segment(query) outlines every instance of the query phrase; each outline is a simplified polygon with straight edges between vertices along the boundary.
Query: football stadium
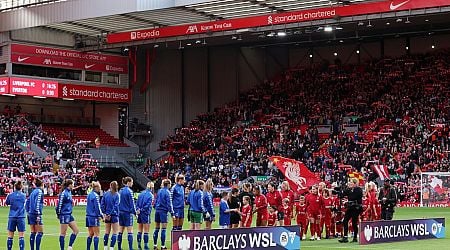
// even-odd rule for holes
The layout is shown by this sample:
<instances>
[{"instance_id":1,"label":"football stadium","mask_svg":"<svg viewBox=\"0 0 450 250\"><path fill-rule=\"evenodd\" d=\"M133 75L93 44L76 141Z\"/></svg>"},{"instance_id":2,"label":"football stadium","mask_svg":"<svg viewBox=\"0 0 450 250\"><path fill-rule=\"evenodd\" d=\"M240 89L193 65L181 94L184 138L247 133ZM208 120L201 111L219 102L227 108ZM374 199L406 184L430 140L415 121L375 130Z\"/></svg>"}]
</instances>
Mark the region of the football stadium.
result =
<instances>
[{"instance_id":1,"label":"football stadium","mask_svg":"<svg viewBox=\"0 0 450 250\"><path fill-rule=\"evenodd\" d=\"M447 249L450 244L450 232L446 228L450 212L450 1L446 0L0 0L0 228L0 250L92 250L206 250L259 249L280 250L319 249Z\"/></svg>"}]
</instances>

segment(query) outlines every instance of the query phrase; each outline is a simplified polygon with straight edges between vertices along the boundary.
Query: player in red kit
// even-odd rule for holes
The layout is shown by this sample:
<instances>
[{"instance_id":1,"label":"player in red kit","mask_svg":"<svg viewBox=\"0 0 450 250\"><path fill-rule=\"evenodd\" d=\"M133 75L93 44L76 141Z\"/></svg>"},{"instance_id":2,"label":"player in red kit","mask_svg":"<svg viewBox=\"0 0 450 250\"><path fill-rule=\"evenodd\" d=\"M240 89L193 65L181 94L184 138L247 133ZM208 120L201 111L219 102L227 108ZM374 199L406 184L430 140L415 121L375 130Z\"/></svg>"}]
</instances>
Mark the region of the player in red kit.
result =
<instances>
[{"instance_id":1,"label":"player in red kit","mask_svg":"<svg viewBox=\"0 0 450 250\"><path fill-rule=\"evenodd\" d=\"M371 182L368 183L367 190L368 190L366 196L367 194L368 206L368 218L366 218L370 221L378 220L380 218L378 218L380 214L378 210L379 205L380 205L378 200L377 197L377 187L375 183Z\"/></svg>"},{"instance_id":2,"label":"player in red kit","mask_svg":"<svg viewBox=\"0 0 450 250\"><path fill-rule=\"evenodd\" d=\"M266 196L262 195L261 188L260 186L256 186L253 188L253 192L255 196L254 206L253 213L257 213L256 227L257 226L267 226L268 214L268 206Z\"/></svg>"},{"instance_id":3,"label":"player in red kit","mask_svg":"<svg viewBox=\"0 0 450 250\"><path fill-rule=\"evenodd\" d=\"M360 221L368 221L369 213L369 200L367 196L367 192L365 191L363 191L362 204L362 211L360 217Z\"/></svg>"},{"instance_id":4,"label":"player in red kit","mask_svg":"<svg viewBox=\"0 0 450 250\"><path fill-rule=\"evenodd\" d=\"M320 236L315 234L317 233L318 234L320 230L320 226L319 226L321 215L323 205L323 201L322 197L318 195L318 191L317 186L312 186L311 191L306 197L307 215L309 220L310 226L311 237L310 240L320 240Z\"/></svg>"},{"instance_id":5,"label":"player in red kit","mask_svg":"<svg viewBox=\"0 0 450 250\"><path fill-rule=\"evenodd\" d=\"M325 189L323 193L323 202L322 219L323 225L325 228L326 235L326 239L329 239L331 235L332 214L333 205L333 201L331 197L330 196L330 191L326 189ZM323 228L320 228L320 234L323 230Z\"/></svg>"},{"instance_id":6,"label":"player in red kit","mask_svg":"<svg viewBox=\"0 0 450 250\"><path fill-rule=\"evenodd\" d=\"M333 192L332 197L332 201L333 211L332 218L333 216L332 222L331 235L337 237L342 235L343 231L343 227L341 223L340 223L343 219L343 213L341 204L341 200L338 196L338 192Z\"/></svg>"},{"instance_id":7,"label":"player in red kit","mask_svg":"<svg viewBox=\"0 0 450 250\"><path fill-rule=\"evenodd\" d=\"M290 199L284 198L282 203L283 203L282 207L283 205L284 221L284 225L291 225L292 218L293 212L293 207L289 206L290 201L288 200Z\"/></svg>"},{"instance_id":8,"label":"player in red kit","mask_svg":"<svg viewBox=\"0 0 450 250\"><path fill-rule=\"evenodd\" d=\"M298 204L295 205L295 212L297 223L298 226L299 224L301 231L301 236L302 240L305 240L306 238L307 229L308 225L308 219L306 211L305 197L303 196L301 196Z\"/></svg>"},{"instance_id":9,"label":"player in red kit","mask_svg":"<svg viewBox=\"0 0 450 250\"><path fill-rule=\"evenodd\" d=\"M252 208L250 204L250 197L248 196L244 196L243 198L243 202L244 204L242 208L241 215L242 216L241 221L241 227L245 227L247 228L251 227L252 221Z\"/></svg>"},{"instance_id":10,"label":"player in red kit","mask_svg":"<svg viewBox=\"0 0 450 250\"><path fill-rule=\"evenodd\" d=\"M276 226L278 217L277 207L273 206L270 206L269 209L268 222L268 226Z\"/></svg>"},{"instance_id":11,"label":"player in red kit","mask_svg":"<svg viewBox=\"0 0 450 250\"><path fill-rule=\"evenodd\" d=\"M269 185L268 183L268 191L266 195L267 201L269 206L276 206L278 210L282 208L282 199L280 191L276 190L276 188L274 184L270 183ZM277 221L282 222L281 220L277 218ZM281 227L284 224L280 224Z\"/></svg>"},{"instance_id":12,"label":"player in red kit","mask_svg":"<svg viewBox=\"0 0 450 250\"><path fill-rule=\"evenodd\" d=\"M290 188L289 182L287 181L283 181L281 185L281 190L280 192L282 200L287 198L288 200L289 198L289 206L293 208L294 206L294 194L292 190ZM284 215L282 211L282 206L279 206L278 209L279 215L278 219L281 226L284 220Z\"/></svg>"}]
</instances>

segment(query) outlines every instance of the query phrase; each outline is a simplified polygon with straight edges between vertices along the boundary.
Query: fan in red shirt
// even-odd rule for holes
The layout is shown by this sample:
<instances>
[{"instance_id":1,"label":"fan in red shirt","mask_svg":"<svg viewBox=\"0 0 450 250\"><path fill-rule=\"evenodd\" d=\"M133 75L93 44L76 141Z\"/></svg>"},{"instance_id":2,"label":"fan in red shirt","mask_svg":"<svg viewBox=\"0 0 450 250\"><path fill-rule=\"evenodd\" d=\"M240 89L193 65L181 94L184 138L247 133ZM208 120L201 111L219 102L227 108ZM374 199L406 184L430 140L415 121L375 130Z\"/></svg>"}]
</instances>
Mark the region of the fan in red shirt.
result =
<instances>
[{"instance_id":1,"label":"fan in red shirt","mask_svg":"<svg viewBox=\"0 0 450 250\"><path fill-rule=\"evenodd\" d=\"M260 186L256 186L253 188L253 192L255 196L254 207L253 213L254 212L258 213L257 214L256 226L267 226L268 216L268 211L267 207L268 207L266 196L262 195L261 188Z\"/></svg>"},{"instance_id":2,"label":"fan in red shirt","mask_svg":"<svg viewBox=\"0 0 450 250\"><path fill-rule=\"evenodd\" d=\"M332 214L333 205L333 201L331 197L330 196L330 191L326 189L325 189L323 193L323 202L322 219L323 225L325 228L326 235L326 239L329 239L331 235ZM323 228L320 229L319 237L320 237L323 230Z\"/></svg>"},{"instance_id":3,"label":"fan in red shirt","mask_svg":"<svg viewBox=\"0 0 450 250\"><path fill-rule=\"evenodd\" d=\"M285 198L282 203L283 203L282 208L283 206L284 220L284 225L291 225L292 218L293 212L293 207L289 206L290 202L289 199Z\"/></svg>"},{"instance_id":4,"label":"fan in red shirt","mask_svg":"<svg viewBox=\"0 0 450 250\"><path fill-rule=\"evenodd\" d=\"M367 189L367 196L368 204L367 219L370 221L378 220L379 219L378 217L380 214L378 210L378 207L381 207L377 198L377 187L375 183L371 182L369 182Z\"/></svg>"},{"instance_id":5,"label":"fan in red shirt","mask_svg":"<svg viewBox=\"0 0 450 250\"><path fill-rule=\"evenodd\" d=\"M252 208L250 204L250 197L248 196L244 196L243 199L243 205L241 213L242 218L241 219L241 227L245 227L247 228L251 227L252 221Z\"/></svg>"},{"instance_id":6,"label":"fan in red shirt","mask_svg":"<svg viewBox=\"0 0 450 250\"><path fill-rule=\"evenodd\" d=\"M291 208L294 207L294 193L291 189L288 181L283 181L281 185L281 192L280 190L281 198L282 200L287 199L285 198L289 199L289 205ZM284 220L284 215L282 211L282 206L280 206L278 207L279 215L278 219L280 223L280 224L281 226Z\"/></svg>"},{"instance_id":7,"label":"fan in red shirt","mask_svg":"<svg viewBox=\"0 0 450 250\"><path fill-rule=\"evenodd\" d=\"M268 222L268 226L276 226L277 221L278 217L277 207L273 206L270 206L269 209Z\"/></svg>"},{"instance_id":8,"label":"fan in red shirt","mask_svg":"<svg viewBox=\"0 0 450 250\"><path fill-rule=\"evenodd\" d=\"M323 201L322 197L318 195L318 191L317 186L311 186L311 191L306 197L307 215L309 220L310 226L311 237L310 240L316 240L314 239L320 240L320 236L315 235L316 233L318 234L320 230L320 226L319 226L321 215L323 205Z\"/></svg>"},{"instance_id":9,"label":"fan in red shirt","mask_svg":"<svg viewBox=\"0 0 450 250\"><path fill-rule=\"evenodd\" d=\"M298 204L295 205L295 216L296 214L297 225L299 225L301 230L301 234L302 240L305 240L306 238L307 229L308 225L308 220L306 210L305 197L303 196L301 196Z\"/></svg>"}]
</instances>

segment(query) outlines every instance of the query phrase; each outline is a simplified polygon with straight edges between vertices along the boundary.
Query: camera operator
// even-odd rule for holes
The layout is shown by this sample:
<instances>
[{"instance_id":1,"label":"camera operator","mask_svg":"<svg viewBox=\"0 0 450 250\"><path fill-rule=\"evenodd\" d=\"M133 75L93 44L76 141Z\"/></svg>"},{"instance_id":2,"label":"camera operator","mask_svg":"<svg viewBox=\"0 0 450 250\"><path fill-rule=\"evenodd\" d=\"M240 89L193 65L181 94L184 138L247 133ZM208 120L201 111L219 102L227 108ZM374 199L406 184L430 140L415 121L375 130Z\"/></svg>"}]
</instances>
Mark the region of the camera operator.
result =
<instances>
[{"instance_id":1,"label":"camera operator","mask_svg":"<svg viewBox=\"0 0 450 250\"><path fill-rule=\"evenodd\" d=\"M394 208L396 205L397 197L397 193L395 189L395 187L392 187L390 181L386 179L383 187L380 191L379 194L378 199L381 205L381 219L384 220L393 220Z\"/></svg>"},{"instance_id":2,"label":"camera operator","mask_svg":"<svg viewBox=\"0 0 450 250\"><path fill-rule=\"evenodd\" d=\"M348 242L348 223L351 218L352 224L354 234L352 242L357 242L359 216L362 210L362 198L363 194L362 190L358 185L359 182L357 178L351 178L348 184L348 188L343 191L343 195L347 197L348 200L347 205L347 210L346 210L343 222L342 222L344 227L343 238L339 240L340 243L344 243Z\"/></svg>"}]
</instances>

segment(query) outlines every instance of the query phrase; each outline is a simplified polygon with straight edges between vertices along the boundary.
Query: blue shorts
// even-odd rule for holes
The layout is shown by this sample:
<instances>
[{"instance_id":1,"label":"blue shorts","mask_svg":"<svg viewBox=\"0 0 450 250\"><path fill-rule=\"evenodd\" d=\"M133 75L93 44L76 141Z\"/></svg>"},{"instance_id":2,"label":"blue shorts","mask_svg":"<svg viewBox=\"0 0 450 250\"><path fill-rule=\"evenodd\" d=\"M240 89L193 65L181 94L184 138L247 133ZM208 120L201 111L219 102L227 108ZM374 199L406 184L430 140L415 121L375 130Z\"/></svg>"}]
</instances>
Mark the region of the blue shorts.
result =
<instances>
[{"instance_id":1,"label":"blue shorts","mask_svg":"<svg viewBox=\"0 0 450 250\"><path fill-rule=\"evenodd\" d=\"M112 223L110 224L118 223L119 221L119 217L117 216L111 215L109 220L105 220L105 223Z\"/></svg>"},{"instance_id":2,"label":"blue shorts","mask_svg":"<svg viewBox=\"0 0 450 250\"><path fill-rule=\"evenodd\" d=\"M128 227L133 226L133 214L129 213L120 213L119 216L119 225L123 227Z\"/></svg>"},{"instance_id":3,"label":"blue shorts","mask_svg":"<svg viewBox=\"0 0 450 250\"><path fill-rule=\"evenodd\" d=\"M86 219L86 227L99 227L100 225L100 221L98 217L93 217L87 216Z\"/></svg>"},{"instance_id":4,"label":"blue shorts","mask_svg":"<svg viewBox=\"0 0 450 250\"><path fill-rule=\"evenodd\" d=\"M71 215L61 215L59 216L60 222L60 224L68 224L73 221L74 221L74 217Z\"/></svg>"},{"instance_id":5,"label":"blue shorts","mask_svg":"<svg viewBox=\"0 0 450 250\"><path fill-rule=\"evenodd\" d=\"M158 223L167 223L168 221L168 219L167 212L163 211L158 211L158 209L155 213L155 222Z\"/></svg>"},{"instance_id":6,"label":"blue shorts","mask_svg":"<svg viewBox=\"0 0 450 250\"><path fill-rule=\"evenodd\" d=\"M149 214L145 214L141 213L138 215L137 222L140 224L150 224L151 222L150 216Z\"/></svg>"},{"instance_id":7,"label":"blue shorts","mask_svg":"<svg viewBox=\"0 0 450 250\"><path fill-rule=\"evenodd\" d=\"M174 216L177 218L184 218L184 208L175 208L174 211Z\"/></svg>"},{"instance_id":8,"label":"blue shorts","mask_svg":"<svg viewBox=\"0 0 450 250\"><path fill-rule=\"evenodd\" d=\"M13 232L15 232L17 228L18 233L19 232L25 232L25 218L9 218L8 221L8 228L7 226L8 231Z\"/></svg>"},{"instance_id":9,"label":"blue shorts","mask_svg":"<svg viewBox=\"0 0 450 250\"><path fill-rule=\"evenodd\" d=\"M31 225L43 225L43 222L42 215L30 214L28 216L28 224ZM38 219L39 216L39 221Z\"/></svg>"}]
</instances>

